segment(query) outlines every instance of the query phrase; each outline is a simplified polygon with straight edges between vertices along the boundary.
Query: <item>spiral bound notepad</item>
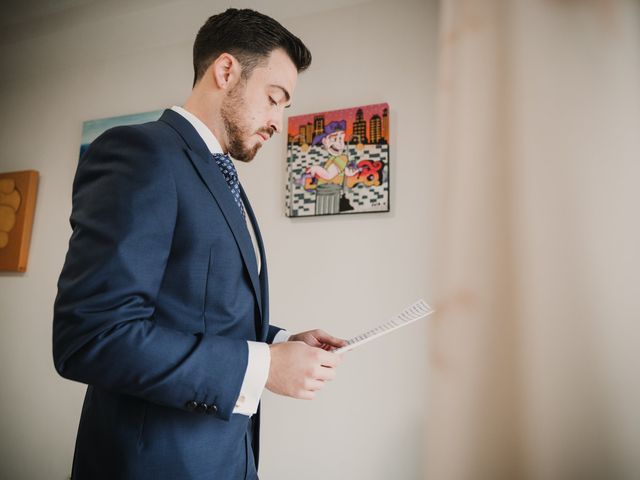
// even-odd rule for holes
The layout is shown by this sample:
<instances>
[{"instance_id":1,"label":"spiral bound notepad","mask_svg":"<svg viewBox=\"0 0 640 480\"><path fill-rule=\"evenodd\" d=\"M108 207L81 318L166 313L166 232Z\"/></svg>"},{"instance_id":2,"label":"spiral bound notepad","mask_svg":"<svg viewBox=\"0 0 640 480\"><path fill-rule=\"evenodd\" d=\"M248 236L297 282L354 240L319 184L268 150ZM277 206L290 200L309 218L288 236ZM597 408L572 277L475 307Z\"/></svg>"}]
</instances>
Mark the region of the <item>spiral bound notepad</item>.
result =
<instances>
[{"instance_id":1,"label":"spiral bound notepad","mask_svg":"<svg viewBox=\"0 0 640 480\"><path fill-rule=\"evenodd\" d=\"M424 300L420 300L407 307L401 312L393 318L375 328L348 340L346 346L332 351L335 353L343 353L349 351L384 335L416 321L433 313L434 311Z\"/></svg>"}]
</instances>

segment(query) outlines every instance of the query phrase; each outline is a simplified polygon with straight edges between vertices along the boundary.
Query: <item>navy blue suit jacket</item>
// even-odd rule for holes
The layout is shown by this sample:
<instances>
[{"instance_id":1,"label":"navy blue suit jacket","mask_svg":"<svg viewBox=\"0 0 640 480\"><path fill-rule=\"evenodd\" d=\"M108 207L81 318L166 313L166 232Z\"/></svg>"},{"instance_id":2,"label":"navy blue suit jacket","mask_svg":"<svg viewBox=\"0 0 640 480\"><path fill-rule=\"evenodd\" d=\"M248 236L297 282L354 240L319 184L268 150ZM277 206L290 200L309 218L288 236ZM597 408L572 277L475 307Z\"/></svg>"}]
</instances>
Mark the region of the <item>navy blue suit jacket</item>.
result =
<instances>
[{"instance_id":1,"label":"navy blue suit jacket","mask_svg":"<svg viewBox=\"0 0 640 480\"><path fill-rule=\"evenodd\" d=\"M94 141L80 160L73 186L72 233L54 308L53 353L56 370L64 377L88 384L77 437L73 469L73 479L257 479L258 418L232 414L246 370L248 353L247 340L271 342L279 329L268 324L267 268L262 241L250 204L242 192L246 210L255 230L262 262L260 275L247 225L207 147L192 125L177 113L168 109L157 122L111 129Z\"/></svg>"}]
</instances>

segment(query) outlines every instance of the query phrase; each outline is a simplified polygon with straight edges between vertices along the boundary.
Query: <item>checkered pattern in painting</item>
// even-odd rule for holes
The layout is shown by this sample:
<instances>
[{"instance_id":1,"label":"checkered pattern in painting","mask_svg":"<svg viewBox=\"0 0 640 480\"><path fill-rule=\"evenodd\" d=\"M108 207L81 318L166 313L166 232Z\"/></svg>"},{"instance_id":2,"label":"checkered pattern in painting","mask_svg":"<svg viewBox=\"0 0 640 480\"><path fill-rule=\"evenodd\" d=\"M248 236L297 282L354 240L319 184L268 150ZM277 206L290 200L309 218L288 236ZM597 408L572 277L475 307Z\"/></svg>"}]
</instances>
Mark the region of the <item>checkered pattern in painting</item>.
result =
<instances>
[{"instance_id":1,"label":"checkered pattern in painting","mask_svg":"<svg viewBox=\"0 0 640 480\"><path fill-rule=\"evenodd\" d=\"M327 152L320 147L312 146L304 153L299 145L288 145L287 174L287 179L285 195L285 212L287 216L294 217L315 215L315 206L316 194L315 190L304 190L302 178L307 167L314 165L323 165L327 159ZM362 160L380 161L383 163L381 184L377 186L367 186L363 184L358 184L349 189L344 189L345 197L354 209L340 214L382 211L389 211L389 145L368 144L360 151L356 149L354 145L348 145L348 152L349 160L357 163Z\"/></svg>"}]
</instances>

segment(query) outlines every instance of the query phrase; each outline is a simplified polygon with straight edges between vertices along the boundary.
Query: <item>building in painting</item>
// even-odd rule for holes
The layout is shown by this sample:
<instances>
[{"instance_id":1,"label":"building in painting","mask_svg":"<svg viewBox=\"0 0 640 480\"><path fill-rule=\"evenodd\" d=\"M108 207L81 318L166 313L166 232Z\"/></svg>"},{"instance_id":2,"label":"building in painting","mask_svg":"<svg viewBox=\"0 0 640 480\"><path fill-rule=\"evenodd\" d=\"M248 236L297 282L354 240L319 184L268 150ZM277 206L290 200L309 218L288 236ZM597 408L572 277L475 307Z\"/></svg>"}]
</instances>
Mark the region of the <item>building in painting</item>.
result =
<instances>
[{"instance_id":1,"label":"building in painting","mask_svg":"<svg viewBox=\"0 0 640 480\"><path fill-rule=\"evenodd\" d=\"M311 145L314 135L314 128L310 121L305 124L301 124L298 128L298 134L294 135L288 134L288 143L294 143L300 145L304 144ZM324 120L322 117L322 123Z\"/></svg>"},{"instance_id":2,"label":"building in painting","mask_svg":"<svg viewBox=\"0 0 640 480\"><path fill-rule=\"evenodd\" d=\"M366 122L364 119L363 110L359 108L356 112L356 118L353 124L353 133L351 139L351 143L368 143L366 133Z\"/></svg>"},{"instance_id":3,"label":"building in painting","mask_svg":"<svg viewBox=\"0 0 640 480\"><path fill-rule=\"evenodd\" d=\"M325 124L324 115L317 115L315 116L314 117L314 125L312 138L323 133Z\"/></svg>"},{"instance_id":4,"label":"building in painting","mask_svg":"<svg viewBox=\"0 0 640 480\"><path fill-rule=\"evenodd\" d=\"M375 144L379 143L382 137L382 121L379 115L376 114L371 117L369 124L369 139L370 143Z\"/></svg>"},{"instance_id":5,"label":"building in painting","mask_svg":"<svg viewBox=\"0 0 640 480\"><path fill-rule=\"evenodd\" d=\"M313 140L313 129L312 124L308 121L307 125L305 137L305 143L309 145L311 145Z\"/></svg>"},{"instance_id":6,"label":"building in painting","mask_svg":"<svg viewBox=\"0 0 640 480\"><path fill-rule=\"evenodd\" d=\"M389 115L388 108L384 108L383 112L382 121L382 139L381 143L388 143L389 135Z\"/></svg>"},{"instance_id":7,"label":"building in painting","mask_svg":"<svg viewBox=\"0 0 640 480\"><path fill-rule=\"evenodd\" d=\"M300 144L306 142L307 126L308 125L301 125L299 128L299 134L297 138L297 143Z\"/></svg>"}]
</instances>

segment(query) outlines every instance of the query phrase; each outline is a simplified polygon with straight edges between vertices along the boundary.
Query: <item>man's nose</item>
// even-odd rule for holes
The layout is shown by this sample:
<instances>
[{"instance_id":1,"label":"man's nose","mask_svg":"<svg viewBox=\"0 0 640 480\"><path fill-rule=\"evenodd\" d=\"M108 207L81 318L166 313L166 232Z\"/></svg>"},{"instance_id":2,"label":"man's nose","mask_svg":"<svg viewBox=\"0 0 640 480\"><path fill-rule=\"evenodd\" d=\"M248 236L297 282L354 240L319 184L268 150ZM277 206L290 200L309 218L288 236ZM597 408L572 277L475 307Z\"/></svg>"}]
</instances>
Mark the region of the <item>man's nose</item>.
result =
<instances>
[{"instance_id":1,"label":"man's nose","mask_svg":"<svg viewBox=\"0 0 640 480\"><path fill-rule=\"evenodd\" d=\"M281 113L277 113L273 115L270 119L268 123L268 126L273 129L274 133L281 133L282 131L284 113L283 112Z\"/></svg>"}]
</instances>

